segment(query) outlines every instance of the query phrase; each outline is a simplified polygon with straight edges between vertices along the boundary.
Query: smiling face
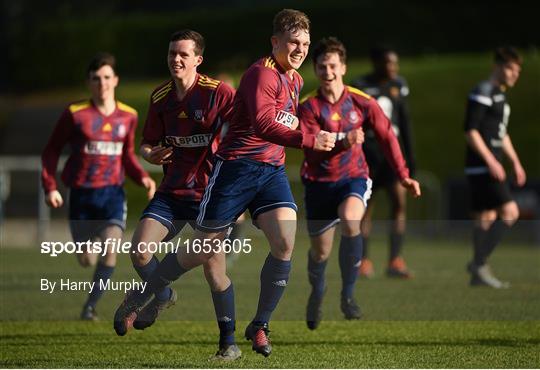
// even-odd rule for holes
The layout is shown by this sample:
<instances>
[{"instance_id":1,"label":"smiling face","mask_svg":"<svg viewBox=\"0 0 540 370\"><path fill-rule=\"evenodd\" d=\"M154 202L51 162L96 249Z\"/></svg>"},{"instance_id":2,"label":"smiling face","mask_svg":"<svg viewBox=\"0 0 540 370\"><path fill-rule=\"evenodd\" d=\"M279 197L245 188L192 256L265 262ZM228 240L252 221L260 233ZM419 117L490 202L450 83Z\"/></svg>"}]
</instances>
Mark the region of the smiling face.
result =
<instances>
[{"instance_id":1,"label":"smiling face","mask_svg":"<svg viewBox=\"0 0 540 370\"><path fill-rule=\"evenodd\" d=\"M332 86L342 84L343 82L343 77L346 73L346 65L342 62L338 53L334 52L330 52L319 55L316 60L314 68L315 68L315 73L318 79L322 88L325 89L331 88Z\"/></svg>"},{"instance_id":2,"label":"smiling face","mask_svg":"<svg viewBox=\"0 0 540 370\"><path fill-rule=\"evenodd\" d=\"M519 77L521 71L521 67L518 63L514 62L509 62L502 64L495 64L494 71L495 77L500 84L511 88L515 85Z\"/></svg>"},{"instance_id":3,"label":"smiling face","mask_svg":"<svg viewBox=\"0 0 540 370\"><path fill-rule=\"evenodd\" d=\"M112 67L108 65L104 65L97 70L89 72L88 83L92 96L93 100L97 102L104 102L110 100L114 100L115 94L115 88L117 87L119 79Z\"/></svg>"},{"instance_id":4,"label":"smiling face","mask_svg":"<svg viewBox=\"0 0 540 370\"><path fill-rule=\"evenodd\" d=\"M179 40L169 42L168 59L168 66L172 77L178 80L187 80L195 75L197 71L197 67L202 63L203 59L202 55L196 55L195 48L195 42L192 40Z\"/></svg>"},{"instance_id":5,"label":"smiling face","mask_svg":"<svg viewBox=\"0 0 540 370\"><path fill-rule=\"evenodd\" d=\"M271 41L273 49L273 54L280 66L287 72L300 68L308 53L310 42L310 35L308 30L301 29L290 31L285 31L276 35L272 36Z\"/></svg>"}]
</instances>

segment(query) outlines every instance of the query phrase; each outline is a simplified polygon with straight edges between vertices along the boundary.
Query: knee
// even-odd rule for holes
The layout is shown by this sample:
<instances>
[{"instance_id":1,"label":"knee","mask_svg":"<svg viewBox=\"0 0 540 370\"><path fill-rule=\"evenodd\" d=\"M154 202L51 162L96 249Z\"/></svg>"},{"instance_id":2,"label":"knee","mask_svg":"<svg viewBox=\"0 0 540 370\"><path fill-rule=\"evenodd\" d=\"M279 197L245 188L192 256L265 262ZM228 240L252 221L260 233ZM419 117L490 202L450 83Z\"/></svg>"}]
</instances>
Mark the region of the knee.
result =
<instances>
[{"instance_id":1,"label":"knee","mask_svg":"<svg viewBox=\"0 0 540 370\"><path fill-rule=\"evenodd\" d=\"M83 267L92 267L96 265L97 259L95 257L88 253L84 253L86 254L79 255L78 258L79 265Z\"/></svg>"},{"instance_id":2,"label":"knee","mask_svg":"<svg viewBox=\"0 0 540 370\"><path fill-rule=\"evenodd\" d=\"M294 247L294 242L293 238L291 238L281 235L283 236L277 236L270 241L272 253L276 258L286 260L291 258Z\"/></svg>"},{"instance_id":3,"label":"knee","mask_svg":"<svg viewBox=\"0 0 540 370\"><path fill-rule=\"evenodd\" d=\"M319 263L323 262L327 260L328 260L330 254L330 250L319 249L315 248L311 248L310 253L310 255L314 262Z\"/></svg>"},{"instance_id":4,"label":"knee","mask_svg":"<svg viewBox=\"0 0 540 370\"><path fill-rule=\"evenodd\" d=\"M505 206L504 206L500 214L500 216L502 220L506 225L511 226L518 220L519 216L519 209L516 204L517 203L513 202L509 204Z\"/></svg>"},{"instance_id":5,"label":"knee","mask_svg":"<svg viewBox=\"0 0 540 370\"><path fill-rule=\"evenodd\" d=\"M212 291L222 291L226 289L229 284L229 280L225 272L222 268L218 268L208 263L203 264L204 274L209 286Z\"/></svg>"},{"instance_id":6,"label":"knee","mask_svg":"<svg viewBox=\"0 0 540 370\"><path fill-rule=\"evenodd\" d=\"M493 211L486 211L479 214L477 220L477 225L478 225L484 230L488 230L496 219L497 219L497 212Z\"/></svg>"},{"instance_id":7,"label":"knee","mask_svg":"<svg viewBox=\"0 0 540 370\"><path fill-rule=\"evenodd\" d=\"M393 216L395 220L405 220L406 216L406 209L404 204L397 204L393 206L392 211Z\"/></svg>"},{"instance_id":8,"label":"knee","mask_svg":"<svg viewBox=\"0 0 540 370\"><path fill-rule=\"evenodd\" d=\"M109 252L104 256L102 257L101 262L102 263L107 266L115 266L116 264L116 253L113 253Z\"/></svg>"},{"instance_id":9,"label":"knee","mask_svg":"<svg viewBox=\"0 0 540 370\"><path fill-rule=\"evenodd\" d=\"M145 266L149 262L152 257L152 254L148 253L141 253L140 251L136 250L132 250L131 254L130 252L130 257L133 265L138 266Z\"/></svg>"},{"instance_id":10,"label":"knee","mask_svg":"<svg viewBox=\"0 0 540 370\"><path fill-rule=\"evenodd\" d=\"M342 235L346 236L351 237L359 235L361 230L360 223L360 222L355 220L353 221L342 221L341 223L341 227Z\"/></svg>"}]
</instances>

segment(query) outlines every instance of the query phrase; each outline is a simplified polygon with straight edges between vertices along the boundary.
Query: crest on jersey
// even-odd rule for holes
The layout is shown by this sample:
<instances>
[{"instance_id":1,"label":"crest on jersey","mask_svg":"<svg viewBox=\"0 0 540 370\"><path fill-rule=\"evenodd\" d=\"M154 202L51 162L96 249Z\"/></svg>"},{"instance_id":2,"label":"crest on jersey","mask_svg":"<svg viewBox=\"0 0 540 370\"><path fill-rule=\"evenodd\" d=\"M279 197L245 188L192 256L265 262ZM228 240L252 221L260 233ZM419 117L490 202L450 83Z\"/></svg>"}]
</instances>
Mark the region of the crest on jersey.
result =
<instances>
[{"instance_id":1,"label":"crest on jersey","mask_svg":"<svg viewBox=\"0 0 540 370\"><path fill-rule=\"evenodd\" d=\"M195 110L194 113L194 120L200 122L204 121L203 120L203 111L201 110Z\"/></svg>"},{"instance_id":2,"label":"crest on jersey","mask_svg":"<svg viewBox=\"0 0 540 370\"><path fill-rule=\"evenodd\" d=\"M183 119L187 118L187 114L183 111L182 112L181 111L177 117L178 118Z\"/></svg>"},{"instance_id":3,"label":"crest on jersey","mask_svg":"<svg viewBox=\"0 0 540 370\"><path fill-rule=\"evenodd\" d=\"M399 97L400 93L400 89L399 88L394 86L390 88L390 95L395 98Z\"/></svg>"},{"instance_id":4,"label":"crest on jersey","mask_svg":"<svg viewBox=\"0 0 540 370\"><path fill-rule=\"evenodd\" d=\"M352 123L357 123L359 120L359 116L357 112L353 110L349 112L349 121Z\"/></svg>"},{"instance_id":5,"label":"crest on jersey","mask_svg":"<svg viewBox=\"0 0 540 370\"><path fill-rule=\"evenodd\" d=\"M117 133L118 137L122 138L126 136L127 131L125 126L124 124L120 124L117 128Z\"/></svg>"},{"instance_id":6,"label":"crest on jersey","mask_svg":"<svg viewBox=\"0 0 540 370\"><path fill-rule=\"evenodd\" d=\"M104 132L111 132L112 130L112 125L108 122L103 125L102 130Z\"/></svg>"}]
</instances>

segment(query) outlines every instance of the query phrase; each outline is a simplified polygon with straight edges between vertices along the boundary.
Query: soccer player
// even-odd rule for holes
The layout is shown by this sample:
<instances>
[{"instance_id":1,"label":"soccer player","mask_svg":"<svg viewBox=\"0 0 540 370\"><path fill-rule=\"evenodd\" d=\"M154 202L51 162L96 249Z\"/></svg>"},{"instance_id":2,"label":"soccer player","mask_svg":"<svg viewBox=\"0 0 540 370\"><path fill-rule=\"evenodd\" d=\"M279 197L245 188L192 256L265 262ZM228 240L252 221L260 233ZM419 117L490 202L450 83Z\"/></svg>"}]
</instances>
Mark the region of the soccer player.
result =
<instances>
[{"instance_id":1,"label":"soccer player","mask_svg":"<svg viewBox=\"0 0 540 370\"><path fill-rule=\"evenodd\" d=\"M144 281L148 280L159 264L158 258L143 247L152 242L169 241L180 232L187 222L193 226L198 214L200 202L207 184L212 165L212 157L217 148L222 124L229 120L233 105L234 89L227 84L198 73L197 68L202 63L205 44L203 36L192 30L181 30L171 35L167 59L171 79L157 87L152 94L147 119L144 127L141 149L142 157L149 162L164 167L164 177L155 196L144 211L133 237L131 256L134 268ZM121 306L115 315L114 326L118 335L125 335L131 322L136 329L143 329L153 324L160 312L174 304L177 299L176 293L168 286L155 292L154 297L141 311L134 312L128 317L124 316L125 306ZM216 357L223 359L232 359L240 357L241 353L233 340L221 345ZM228 298L229 291L212 289L213 301L218 302ZM214 261L223 263L224 255L216 255L205 267L205 272ZM175 253L170 254L175 259Z\"/></svg>"},{"instance_id":2,"label":"soccer player","mask_svg":"<svg viewBox=\"0 0 540 370\"><path fill-rule=\"evenodd\" d=\"M115 92L119 79L116 73L115 57L106 53L99 53L91 61L87 70L88 84L92 98L70 104L62 114L42 154L42 181L46 202L52 208L60 208L63 204L63 197L57 189L56 175L58 160L64 146L69 143L71 152L62 174L62 180L69 189L69 214L71 234L75 242L84 242L91 239L105 241L110 238L120 239L125 228L126 212L126 205L123 187L124 179L124 171L138 184L147 188L149 200L154 195L155 183L141 167L134 153L134 138L138 120L137 111L115 99ZM83 254L77 254L79 262L84 267L96 265L93 279L95 286L83 307L81 320L97 320L96 306L104 291L100 287L100 280L106 281L112 276L116 262L116 254L110 250L97 263L97 255L85 249Z\"/></svg>"},{"instance_id":3,"label":"soccer player","mask_svg":"<svg viewBox=\"0 0 540 370\"><path fill-rule=\"evenodd\" d=\"M499 243L504 232L516 222L519 216L519 212L516 202L512 199L505 170L501 162L504 155L510 160L515 176L515 183L522 187L526 181L526 175L507 131L510 112L510 107L506 101L505 91L514 86L520 75L522 59L513 47L500 47L495 50L494 64L490 78L477 85L471 92L468 98L465 122L465 135L467 144L465 172L469 183L473 215L475 222L473 237L474 252L472 262L467 266L471 276L470 285L485 285L495 288L505 288L510 285L506 282L502 282L493 275L486 261Z\"/></svg>"},{"instance_id":4,"label":"soccer player","mask_svg":"<svg viewBox=\"0 0 540 370\"><path fill-rule=\"evenodd\" d=\"M415 163L412 146L411 133L411 126L407 101L409 90L407 83L404 78L398 75L399 69L399 61L397 53L392 49L380 47L371 49L371 60L373 67L373 72L352 82L352 86L360 89L375 98L385 114L391 121L393 130L399 141L411 175L414 176ZM386 272L388 276L406 279L412 277L412 273L408 269L401 255L406 222L406 191L380 149L373 130L367 129L365 133L365 141L363 147L373 183L373 192L384 188L390 201L392 223L389 240L389 253L388 266ZM375 203L373 198L368 204L365 216L362 222L362 230L364 246L362 260L359 270L360 276L371 278L374 274L374 267L369 255L369 238L372 227L372 216Z\"/></svg>"},{"instance_id":5,"label":"soccer player","mask_svg":"<svg viewBox=\"0 0 540 370\"><path fill-rule=\"evenodd\" d=\"M322 130L317 134L306 134L295 129L298 124L296 116L299 92L303 82L296 70L300 67L307 54L310 42L310 25L308 17L300 11L285 8L275 16L273 25L272 54L257 61L246 71L241 80L235 97L233 116L227 133L216 153L217 159L200 207L195 239L215 246L215 241L223 239L228 229L240 214L249 209L253 220L266 236L270 245L270 252L266 259L260 275L261 287L257 312L245 331L245 337L252 341L253 350L265 356L270 355L272 349L268 336L268 322L282 295L288 281L296 228L296 207L284 168L285 146L300 148L308 147L318 150L327 151L333 148L336 135ZM165 258L150 279L148 287L153 291L160 289L189 270L214 258L215 251L197 253L182 248L176 258ZM234 300L232 284L225 271L225 264L215 264L206 273L211 286L230 293L220 306L220 331L228 330L232 336L234 329ZM129 299L134 308L143 305L148 298L139 293Z\"/></svg>"},{"instance_id":6,"label":"soccer player","mask_svg":"<svg viewBox=\"0 0 540 370\"><path fill-rule=\"evenodd\" d=\"M301 175L305 188L305 203L311 246L308 255L308 274L312 290L307 305L306 320L309 329L316 329L321 321L321 306L325 288L325 268L331 251L336 224L341 221L341 238L339 250L339 264L342 278L341 309L346 319L360 319L361 312L353 296L354 288L363 248L360 226L371 192L371 182L368 168L362 148L364 129L371 129L401 185L416 197L420 195L420 184L411 178L390 121L385 115L375 99L355 88L344 85L343 78L346 72L346 48L337 38L323 38L314 48L313 57L315 73L319 81L319 89L305 97L299 109L300 129L307 134L316 134L321 130L337 133L338 141L331 152L316 152L309 148L304 148L305 158L302 166Z\"/></svg>"}]
</instances>

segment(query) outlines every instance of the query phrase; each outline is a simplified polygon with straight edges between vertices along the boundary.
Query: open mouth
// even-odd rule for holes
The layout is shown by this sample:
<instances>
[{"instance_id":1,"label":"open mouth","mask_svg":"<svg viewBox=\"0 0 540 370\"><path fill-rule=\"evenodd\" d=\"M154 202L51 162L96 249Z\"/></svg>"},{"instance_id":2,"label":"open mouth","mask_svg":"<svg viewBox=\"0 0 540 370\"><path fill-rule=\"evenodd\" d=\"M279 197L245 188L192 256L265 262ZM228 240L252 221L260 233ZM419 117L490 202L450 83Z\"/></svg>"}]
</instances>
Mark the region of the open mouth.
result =
<instances>
[{"instance_id":1,"label":"open mouth","mask_svg":"<svg viewBox=\"0 0 540 370\"><path fill-rule=\"evenodd\" d=\"M297 63L301 63L303 59L303 56L301 55L292 55L290 58L292 62Z\"/></svg>"}]
</instances>

